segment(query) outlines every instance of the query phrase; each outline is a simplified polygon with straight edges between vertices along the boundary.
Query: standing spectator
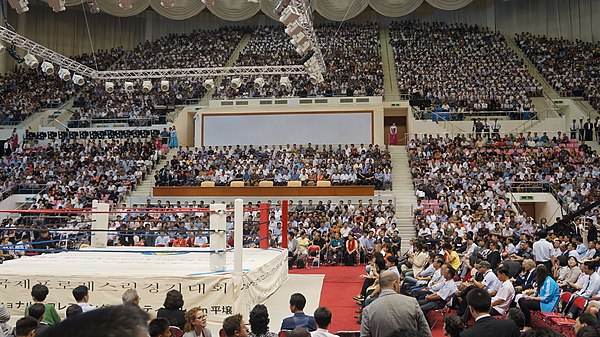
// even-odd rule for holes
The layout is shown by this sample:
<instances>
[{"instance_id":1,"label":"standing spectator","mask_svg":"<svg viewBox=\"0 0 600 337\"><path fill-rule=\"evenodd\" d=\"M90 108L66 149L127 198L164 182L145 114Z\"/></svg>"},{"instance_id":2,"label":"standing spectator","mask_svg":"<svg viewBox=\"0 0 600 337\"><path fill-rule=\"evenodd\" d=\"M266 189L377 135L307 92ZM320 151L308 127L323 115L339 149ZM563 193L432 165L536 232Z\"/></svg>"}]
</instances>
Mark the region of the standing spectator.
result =
<instances>
[{"instance_id":1,"label":"standing spectator","mask_svg":"<svg viewBox=\"0 0 600 337\"><path fill-rule=\"evenodd\" d=\"M519 329L514 321L510 320L498 320L491 317L489 313L491 309L491 298L488 292L483 289L474 289L467 295L466 299L468 303L470 312L475 319L475 324L470 328L464 331L460 335L460 337L476 337L480 336L493 337L518 337L520 333Z\"/></svg>"},{"instance_id":2,"label":"standing spectator","mask_svg":"<svg viewBox=\"0 0 600 337\"><path fill-rule=\"evenodd\" d=\"M328 327L331 323L332 315L331 311L325 307L320 307L315 310L314 315L315 320L317 325L317 330L310 333L312 337L339 337L333 334L328 331Z\"/></svg>"},{"instance_id":3,"label":"standing spectator","mask_svg":"<svg viewBox=\"0 0 600 337\"><path fill-rule=\"evenodd\" d=\"M49 291L47 286L41 284L37 284L32 287L31 293L32 299L34 303L43 303L48 295ZM61 319L56 310L53 304L44 304L45 308L44 318L42 322L51 325L55 324L61 321ZM29 316L29 310L30 306L27 306L25 310L25 316Z\"/></svg>"},{"instance_id":4,"label":"standing spectator","mask_svg":"<svg viewBox=\"0 0 600 337\"><path fill-rule=\"evenodd\" d=\"M163 308L160 308L157 313L157 318L164 318L168 320L172 326L176 326L183 330L186 322L185 314L185 310L182 309L184 302L182 294L176 290L171 290L167 292L163 306Z\"/></svg>"},{"instance_id":5,"label":"standing spectator","mask_svg":"<svg viewBox=\"0 0 600 337\"><path fill-rule=\"evenodd\" d=\"M397 145L398 143L398 131L397 127L395 123L393 123L389 130L390 134L390 142L389 140L390 145Z\"/></svg>"},{"instance_id":6,"label":"standing spectator","mask_svg":"<svg viewBox=\"0 0 600 337\"><path fill-rule=\"evenodd\" d=\"M251 329L250 333L247 335L250 337L275 337L278 335L273 332L268 332L269 328L268 326L270 321L268 311L266 307L262 304L257 304L250 313L249 318Z\"/></svg>"},{"instance_id":7,"label":"standing spectator","mask_svg":"<svg viewBox=\"0 0 600 337\"><path fill-rule=\"evenodd\" d=\"M552 270L552 266L554 262L554 257L552 253L554 248L552 244L546 240L547 235L547 231L540 231L538 234L539 240L533 244L533 250L534 260L538 266L539 265L542 264L546 266L547 271L551 274Z\"/></svg>"},{"instance_id":8,"label":"standing spectator","mask_svg":"<svg viewBox=\"0 0 600 337\"><path fill-rule=\"evenodd\" d=\"M363 309L362 314L361 330L360 337L386 337L392 331L403 328L405 329L419 331L423 337L431 337L432 335L426 320L416 300L416 299L399 294L400 286L398 277L393 271L382 271L380 279L381 294L378 299Z\"/></svg>"},{"instance_id":9,"label":"standing spectator","mask_svg":"<svg viewBox=\"0 0 600 337\"><path fill-rule=\"evenodd\" d=\"M163 128L163 130L161 133L161 141L162 145L169 145L170 132L165 128Z\"/></svg>"},{"instance_id":10,"label":"standing spectator","mask_svg":"<svg viewBox=\"0 0 600 337\"><path fill-rule=\"evenodd\" d=\"M179 147L177 132L175 127L174 125L171 129L170 127L170 132L169 147L171 148L175 148Z\"/></svg>"},{"instance_id":11,"label":"standing spectator","mask_svg":"<svg viewBox=\"0 0 600 337\"><path fill-rule=\"evenodd\" d=\"M293 314L293 316L285 318L282 322L281 329L279 330L286 330L290 331L296 328L301 327L306 328L310 331L314 331L317 329L316 324L314 317L306 315L303 310L306 304L306 299L303 294L299 293L293 293L290 298L290 309Z\"/></svg>"}]
</instances>

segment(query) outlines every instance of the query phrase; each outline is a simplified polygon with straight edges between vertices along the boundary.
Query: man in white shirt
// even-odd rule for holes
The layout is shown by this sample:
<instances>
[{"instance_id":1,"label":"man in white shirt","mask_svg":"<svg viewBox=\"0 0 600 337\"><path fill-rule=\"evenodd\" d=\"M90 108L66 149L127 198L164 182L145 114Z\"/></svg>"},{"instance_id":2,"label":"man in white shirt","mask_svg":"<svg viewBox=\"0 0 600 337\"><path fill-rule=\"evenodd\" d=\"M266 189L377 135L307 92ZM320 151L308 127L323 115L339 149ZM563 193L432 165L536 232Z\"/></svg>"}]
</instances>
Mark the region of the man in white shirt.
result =
<instances>
[{"instance_id":1,"label":"man in white shirt","mask_svg":"<svg viewBox=\"0 0 600 337\"><path fill-rule=\"evenodd\" d=\"M500 288L494 297L492 297L492 308L490 312L491 315L494 316L502 315L509 309L510 305L514 298L515 294L515 290L513 285L511 281L508 269L504 268L498 268L497 276L501 284Z\"/></svg>"},{"instance_id":2,"label":"man in white shirt","mask_svg":"<svg viewBox=\"0 0 600 337\"><path fill-rule=\"evenodd\" d=\"M77 303L82 309L84 313L95 309L97 308L93 306L88 303L89 299L89 290L87 286L83 285L80 285L75 288L74 288L72 292L73 296Z\"/></svg>"},{"instance_id":3,"label":"man in white shirt","mask_svg":"<svg viewBox=\"0 0 600 337\"><path fill-rule=\"evenodd\" d=\"M424 300L419 300L418 302L422 311L426 318L429 311L434 310L440 309L445 307L447 302L454 293L458 290L455 282L454 281L454 276L456 275L456 271L448 264L444 264L441 269L442 269L442 274L445 280L442 286L439 290L434 293L425 296Z\"/></svg>"},{"instance_id":4,"label":"man in white shirt","mask_svg":"<svg viewBox=\"0 0 600 337\"><path fill-rule=\"evenodd\" d=\"M317 330L310 332L311 337L339 337L331 333L327 329L331 322L332 314L330 310L325 307L320 307L315 310L314 314L314 318L317 326Z\"/></svg>"},{"instance_id":5,"label":"man in white shirt","mask_svg":"<svg viewBox=\"0 0 600 337\"><path fill-rule=\"evenodd\" d=\"M540 263L545 265L550 274L554 260L553 252L554 248L552 244L546 240L547 235L547 231L540 231L538 235L540 239L533 244L533 250L534 260L538 266Z\"/></svg>"}]
</instances>

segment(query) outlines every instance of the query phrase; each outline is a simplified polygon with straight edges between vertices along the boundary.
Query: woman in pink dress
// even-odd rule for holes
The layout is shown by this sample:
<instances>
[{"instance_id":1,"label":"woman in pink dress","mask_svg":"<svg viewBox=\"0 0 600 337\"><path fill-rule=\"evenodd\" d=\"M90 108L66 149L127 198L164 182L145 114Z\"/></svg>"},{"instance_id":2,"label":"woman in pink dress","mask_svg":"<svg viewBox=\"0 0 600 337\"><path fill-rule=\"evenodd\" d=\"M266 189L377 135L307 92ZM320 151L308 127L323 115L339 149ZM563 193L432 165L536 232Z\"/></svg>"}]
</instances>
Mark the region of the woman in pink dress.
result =
<instances>
[{"instance_id":1,"label":"woman in pink dress","mask_svg":"<svg viewBox=\"0 0 600 337\"><path fill-rule=\"evenodd\" d=\"M19 140L17 130L18 129L14 128L12 133L11 142L11 147L12 151L14 151L18 148L19 144Z\"/></svg>"},{"instance_id":2,"label":"woman in pink dress","mask_svg":"<svg viewBox=\"0 0 600 337\"><path fill-rule=\"evenodd\" d=\"M389 130L390 132L390 145L397 145L398 143L398 130L395 124L396 123L393 123Z\"/></svg>"}]
</instances>

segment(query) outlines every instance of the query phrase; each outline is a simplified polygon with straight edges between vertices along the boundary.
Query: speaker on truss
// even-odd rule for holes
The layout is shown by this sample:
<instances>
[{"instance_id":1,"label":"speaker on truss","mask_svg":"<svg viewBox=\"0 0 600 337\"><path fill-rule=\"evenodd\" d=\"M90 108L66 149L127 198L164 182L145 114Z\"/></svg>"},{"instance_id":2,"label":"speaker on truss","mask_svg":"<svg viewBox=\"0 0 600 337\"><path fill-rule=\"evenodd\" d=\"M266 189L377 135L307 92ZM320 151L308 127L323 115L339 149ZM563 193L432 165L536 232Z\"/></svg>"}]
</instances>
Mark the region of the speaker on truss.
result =
<instances>
[{"instance_id":1,"label":"speaker on truss","mask_svg":"<svg viewBox=\"0 0 600 337\"><path fill-rule=\"evenodd\" d=\"M68 136L68 132L64 131L60 131L58 134L58 138L61 140L67 139Z\"/></svg>"},{"instance_id":2,"label":"speaker on truss","mask_svg":"<svg viewBox=\"0 0 600 337\"><path fill-rule=\"evenodd\" d=\"M80 139L87 139L89 136L89 132L87 131L80 131L79 134Z\"/></svg>"},{"instance_id":3,"label":"speaker on truss","mask_svg":"<svg viewBox=\"0 0 600 337\"><path fill-rule=\"evenodd\" d=\"M72 139L78 139L79 137L79 132L75 131L70 131L69 134L69 138Z\"/></svg>"},{"instance_id":4,"label":"speaker on truss","mask_svg":"<svg viewBox=\"0 0 600 337\"><path fill-rule=\"evenodd\" d=\"M53 131L48 131L47 134L48 139L55 140L57 138L58 134L57 132Z\"/></svg>"}]
</instances>

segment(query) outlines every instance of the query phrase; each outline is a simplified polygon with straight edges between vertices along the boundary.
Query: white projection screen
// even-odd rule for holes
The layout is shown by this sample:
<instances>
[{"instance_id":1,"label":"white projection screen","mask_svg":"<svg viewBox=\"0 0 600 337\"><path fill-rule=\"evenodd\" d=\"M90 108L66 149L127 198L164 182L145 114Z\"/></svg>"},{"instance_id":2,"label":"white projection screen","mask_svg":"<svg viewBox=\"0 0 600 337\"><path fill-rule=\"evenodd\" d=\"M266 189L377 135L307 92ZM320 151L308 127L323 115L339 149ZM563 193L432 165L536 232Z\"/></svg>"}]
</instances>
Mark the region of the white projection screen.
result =
<instances>
[{"instance_id":1,"label":"white projection screen","mask_svg":"<svg viewBox=\"0 0 600 337\"><path fill-rule=\"evenodd\" d=\"M310 142L314 144L369 144L373 143L373 111L352 111L348 112L311 112L289 113L260 113L238 114L210 114L202 115L202 145L206 146L227 145L267 145L292 144L306 144Z\"/></svg>"}]
</instances>

